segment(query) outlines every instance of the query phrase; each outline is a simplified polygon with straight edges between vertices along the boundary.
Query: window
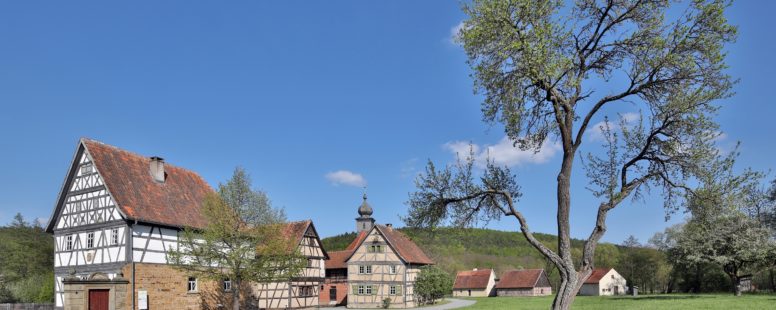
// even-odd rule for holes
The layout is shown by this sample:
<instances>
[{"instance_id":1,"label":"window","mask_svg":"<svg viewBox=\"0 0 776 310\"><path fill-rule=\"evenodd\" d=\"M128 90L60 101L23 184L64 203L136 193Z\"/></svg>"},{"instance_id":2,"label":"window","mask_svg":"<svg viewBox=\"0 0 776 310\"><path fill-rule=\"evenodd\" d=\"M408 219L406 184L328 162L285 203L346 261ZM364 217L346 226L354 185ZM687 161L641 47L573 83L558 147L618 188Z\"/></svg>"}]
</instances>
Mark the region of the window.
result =
<instances>
[{"instance_id":1,"label":"window","mask_svg":"<svg viewBox=\"0 0 776 310\"><path fill-rule=\"evenodd\" d=\"M367 252L370 253L382 253L383 251L383 249L381 245L370 245L369 247L368 245Z\"/></svg>"},{"instance_id":2,"label":"window","mask_svg":"<svg viewBox=\"0 0 776 310\"><path fill-rule=\"evenodd\" d=\"M89 232L87 235L87 248L93 248L94 246L94 232Z\"/></svg>"},{"instance_id":3,"label":"window","mask_svg":"<svg viewBox=\"0 0 776 310\"><path fill-rule=\"evenodd\" d=\"M373 293L373 287L370 285L366 286L365 287L365 291L366 295L372 295Z\"/></svg>"},{"instance_id":4,"label":"window","mask_svg":"<svg viewBox=\"0 0 776 310\"><path fill-rule=\"evenodd\" d=\"M391 274L395 274L397 273L397 269L398 269L396 265L390 265L389 268L389 273Z\"/></svg>"},{"instance_id":5,"label":"window","mask_svg":"<svg viewBox=\"0 0 776 310\"><path fill-rule=\"evenodd\" d=\"M81 169L81 175L90 174L91 174L93 170L92 168L93 168L91 164L86 164L82 166L81 165L80 171Z\"/></svg>"},{"instance_id":6,"label":"window","mask_svg":"<svg viewBox=\"0 0 776 310\"><path fill-rule=\"evenodd\" d=\"M394 285L391 285L390 287L389 294L392 295L396 295L397 289L398 288Z\"/></svg>"},{"instance_id":7,"label":"window","mask_svg":"<svg viewBox=\"0 0 776 310\"><path fill-rule=\"evenodd\" d=\"M314 267L314 264L313 259L308 259L307 262L307 267L310 268Z\"/></svg>"},{"instance_id":8,"label":"window","mask_svg":"<svg viewBox=\"0 0 776 310\"><path fill-rule=\"evenodd\" d=\"M302 297L306 297L313 296L313 286L301 286L300 289L300 296Z\"/></svg>"},{"instance_id":9,"label":"window","mask_svg":"<svg viewBox=\"0 0 776 310\"><path fill-rule=\"evenodd\" d=\"M111 231L111 243L112 245L116 245L118 244L119 236L119 229L117 228L113 228Z\"/></svg>"},{"instance_id":10,"label":"window","mask_svg":"<svg viewBox=\"0 0 776 310\"><path fill-rule=\"evenodd\" d=\"M359 274L371 274L372 272L372 266L370 265L360 265L359 268Z\"/></svg>"},{"instance_id":11,"label":"window","mask_svg":"<svg viewBox=\"0 0 776 310\"><path fill-rule=\"evenodd\" d=\"M231 291L232 287L231 279L227 278L223 280L223 287L224 291Z\"/></svg>"},{"instance_id":12,"label":"window","mask_svg":"<svg viewBox=\"0 0 776 310\"><path fill-rule=\"evenodd\" d=\"M196 292L197 290L197 278L195 277L189 277L188 280L188 292Z\"/></svg>"},{"instance_id":13,"label":"window","mask_svg":"<svg viewBox=\"0 0 776 310\"><path fill-rule=\"evenodd\" d=\"M365 291L365 286L361 285L358 286L358 291L357 295L364 295Z\"/></svg>"},{"instance_id":14,"label":"window","mask_svg":"<svg viewBox=\"0 0 776 310\"><path fill-rule=\"evenodd\" d=\"M71 235L67 235L66 238L66 243L65 248L68 252L69 251L73 249L73 236Z\"/></svg>"}]
</instances>

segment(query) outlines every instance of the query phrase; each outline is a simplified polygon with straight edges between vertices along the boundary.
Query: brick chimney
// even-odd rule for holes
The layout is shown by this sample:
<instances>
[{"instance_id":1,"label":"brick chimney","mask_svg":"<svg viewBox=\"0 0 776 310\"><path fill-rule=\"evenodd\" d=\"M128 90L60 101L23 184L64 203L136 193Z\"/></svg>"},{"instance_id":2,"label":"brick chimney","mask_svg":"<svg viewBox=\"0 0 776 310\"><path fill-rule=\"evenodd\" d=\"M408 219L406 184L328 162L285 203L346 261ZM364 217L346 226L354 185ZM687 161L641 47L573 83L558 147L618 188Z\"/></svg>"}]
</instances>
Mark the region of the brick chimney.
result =
<instances>
[{"instance_id":1,"label":"brick chimney","mask_svg":"<svg viewBox=\"0 0 776 310\"><path fill-rule=\"evenodd\" d=\"M387 223L385 226L387 227L388 231L392 231L393 227L391 223Z\"/></svg>"},{"instance_id":2,"label":"brick chimney","mask_svg":"<svg viewBox=\"0 0 776 310\"><path fill-rule=\"evenodd\" d=\"M164 183L166 179L166 175L164 165L164 159L158 156L150 157L150 173L154 180L155 181L160 183Z\"/></svg>"}]
</instances>

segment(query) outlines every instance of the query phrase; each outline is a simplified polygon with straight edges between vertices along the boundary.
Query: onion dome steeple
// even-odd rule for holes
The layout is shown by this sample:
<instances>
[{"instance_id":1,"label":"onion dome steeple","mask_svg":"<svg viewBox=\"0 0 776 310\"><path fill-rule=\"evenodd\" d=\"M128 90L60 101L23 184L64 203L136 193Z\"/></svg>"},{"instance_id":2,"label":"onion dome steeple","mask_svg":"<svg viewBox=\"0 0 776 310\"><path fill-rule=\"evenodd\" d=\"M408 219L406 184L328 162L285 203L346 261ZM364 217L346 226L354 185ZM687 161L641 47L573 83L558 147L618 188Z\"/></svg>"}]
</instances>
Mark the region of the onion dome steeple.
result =
<instances>
[{"instance_id":1,"label":"onion dome steeple","mask_svg":"<svg viewBox=\"0 0 776 310\"><path fill-rule=\"evenodd\" d=\"M358 210L359 215L363 217L367 216L367 217L372 215L373 211L372 207L368 204L367 199L367 195L363 193L363 201Z\"/></svg>"},{"instance_id":2,"label":"onion dome steeple","mask_svg":"<svg viewBox=\"0 0 776 310\"><path fill-rule=\"evenodd\" d=\"M358 209L359 217L356 218L356 232L369 231L374 226L375 220L370 216L373 214L373 210L367 201L367 196L365 192L363 195L363 200L361 204Z\"/></svg>"}]
</instances>

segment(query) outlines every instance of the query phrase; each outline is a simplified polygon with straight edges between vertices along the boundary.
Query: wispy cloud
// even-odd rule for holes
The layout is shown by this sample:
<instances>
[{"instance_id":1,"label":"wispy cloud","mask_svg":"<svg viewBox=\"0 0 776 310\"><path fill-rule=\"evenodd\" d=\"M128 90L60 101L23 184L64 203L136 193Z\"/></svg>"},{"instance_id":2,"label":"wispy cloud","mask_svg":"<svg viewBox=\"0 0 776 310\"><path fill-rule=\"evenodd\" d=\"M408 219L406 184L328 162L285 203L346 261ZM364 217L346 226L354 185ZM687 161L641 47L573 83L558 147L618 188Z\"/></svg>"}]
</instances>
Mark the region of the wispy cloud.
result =
<instances>
[{"instance_id":1,"label":"wispy cloud","mask_svg":"<svg viewBox=\"0 0 776 310\"><path fill-rule=\"evenodd\" d=\"M448 39L450 43L455 45L459 45L459 38L460 32L464 27L464 22L462 21L450 28L450 33Z\"/></svg>"},{"instance_id":2,"label":"wispy cloud","mask_svg":"<svg viewBox=\"0 0 776 310\"><path fill-rule=\"evenodd\" d=\"M603 142L606 141L604 134L604 129L606 128L606 124L605 120L600 122L596 123L589 127L586 135L589 141ZM632 125L640 119L640 114L635 112L628 112L619 115L624 120L627 125ZM617 120L609 120L608 124L610 131L617 131L620 127L620 123L619 119Z\"/></svg>"},{"instance_id":3,"label":"wispy cloud","mask_svg":"<svg viewBox=\"0 0 776 310\"><path fill-rule=\"evenodd\" d=\"M543 143L538 152L531 150L522 150L514 146L514 141L505 136L497 144L491 145L480 145L464 141L455 141L444 144L444 148L457 156L464 158L468 156L471 151L474 156L476 165L484 167L488 158L498 165L513 166L518 166L526 164L540 164L549 161L561 148L559 143L547 140Z\"/></svg>"},{"instance_id":4,"label":"wispy cloud","mask_svg":"<svg viewBox=\"0 0 776 310\"><path fill-rule=\"evenodd\" d=\"M405 161L401 163L400 174L401 178L414 177L417 173L417 168L418 158L412 158L410 159Z\"/></svg>"},{"instance_id":5,"label":"wispy cloud","mask_svg":"<svg viewBox=\"0 0 776 310\"><path fill-rule=\"evenodd\" d=\"M360 174L351 171L345 170L340 170L332 172L326 174L325 177L331 184L336 186L343 185L358 187L363 187L367 185L366 179Z\"/></svg>"}]
</instances>

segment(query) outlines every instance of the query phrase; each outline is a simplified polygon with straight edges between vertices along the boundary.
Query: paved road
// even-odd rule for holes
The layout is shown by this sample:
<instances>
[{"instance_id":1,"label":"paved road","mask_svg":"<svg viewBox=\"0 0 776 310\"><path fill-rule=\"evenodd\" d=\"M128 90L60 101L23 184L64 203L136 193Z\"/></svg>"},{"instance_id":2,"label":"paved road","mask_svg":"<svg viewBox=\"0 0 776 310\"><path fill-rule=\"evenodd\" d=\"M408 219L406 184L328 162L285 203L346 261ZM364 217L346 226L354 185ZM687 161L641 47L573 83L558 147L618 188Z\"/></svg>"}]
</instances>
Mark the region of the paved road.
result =
<instances>
[{"instance_id":1,"label":"paved road","mask_svg":"<svg viewBox=\"0 0 776 310\"><path fill-rule=\"evenodd\" d=\"M467 300L448 298L449 303L441 305L418 308L416 309L423 310L441 310L456 309L472 305L477 302L473 300ZM322 307L321 309L346 309L348 308L342 307L326 308ZM362 309L365 310L374 310L372 309ZM363 310L361 309L352 309L354 310Z\"/></svg>"}]
</instances>

